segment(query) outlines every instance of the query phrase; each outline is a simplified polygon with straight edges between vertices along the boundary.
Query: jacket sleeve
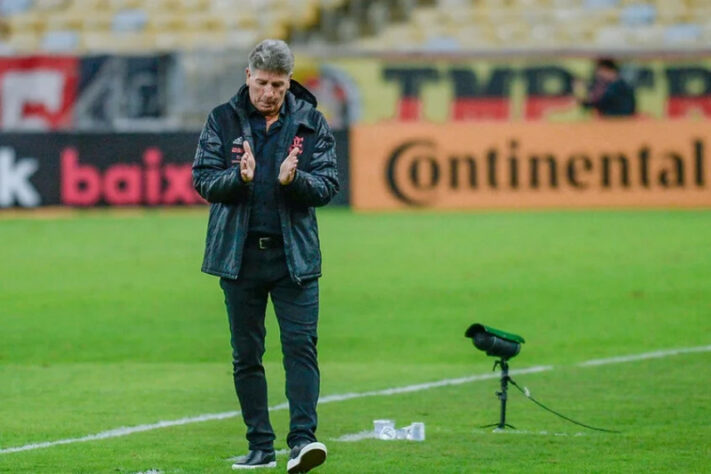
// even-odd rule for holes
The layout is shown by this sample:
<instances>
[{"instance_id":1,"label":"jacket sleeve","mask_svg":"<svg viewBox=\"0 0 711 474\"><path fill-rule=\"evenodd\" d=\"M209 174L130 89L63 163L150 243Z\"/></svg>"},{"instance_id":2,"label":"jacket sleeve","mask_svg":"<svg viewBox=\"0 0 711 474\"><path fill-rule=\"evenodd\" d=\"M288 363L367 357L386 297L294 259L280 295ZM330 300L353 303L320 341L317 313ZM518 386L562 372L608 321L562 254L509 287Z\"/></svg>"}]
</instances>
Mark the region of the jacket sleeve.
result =
<instances>
[{"instance_id":1,"label":"jacket sleeve","mask_svg":"<svg viewBox=\"0 0 711 474\"><path fill-rule=\"evenodd\" d=\"M251 183L244 183L241 178L239 166L227 166L227 162L224 158L224 147L218 131L218 126L213 111L208 118L200 136L192 168L193 185L198 193L210 203L235 203L246 200Z\"/></svg>"},{"instance_id":2,"label":"jacket sleeve","mask_svg":"<svg viewBox=\"0 0 711 474\"><path fill-rule=\"evenodd\" d=\"M316 142L309 169L305 170L297 169L293 181L288 185L284 186L284 191L291 200L300 204L311 207L325 206L335 195L339 189L335 144L335 140L323 115L318 112L317 135Z\"/></svg>"},{"instance_id":3,"label":"jacket sleeve","mask_svg":"<svg viewBox=\"0 0 711 474\"><path fill-rule=\"evenodd\" d=\"M599 101L598 105L601 109L606 110L609 115L617 115L621 116L634 114L635 104L634 92L621 81L617 81L610 86L605 92Z\"/></svg>"},{"instance_id":4,"label":"jacket sleeve","mask_svg":"<svg viewBox=\"0 0 711 474\"><path fill-rule=\"evenodd\" d=\"M587 100L584 104L590 107L594 107L604 114L616 114L617 110L616 109L620 103L624 102L626 93L623 86L618 83L612 83L607 87L598 95Z\"/></svg>"}]
</instances>

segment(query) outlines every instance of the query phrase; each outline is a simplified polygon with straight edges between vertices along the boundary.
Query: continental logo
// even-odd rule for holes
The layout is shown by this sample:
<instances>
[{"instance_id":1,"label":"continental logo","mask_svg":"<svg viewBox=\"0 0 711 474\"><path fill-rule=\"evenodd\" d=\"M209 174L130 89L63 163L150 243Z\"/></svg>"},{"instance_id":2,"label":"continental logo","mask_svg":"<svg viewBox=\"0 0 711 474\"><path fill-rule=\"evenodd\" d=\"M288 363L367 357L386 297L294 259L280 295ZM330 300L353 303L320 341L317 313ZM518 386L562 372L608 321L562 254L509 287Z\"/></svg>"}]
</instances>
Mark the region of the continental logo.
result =
<instances>
[{"instance_id":1,"label":"continental logo","mask_svg":"<svg viewBox=\"0 0 711 474\"><path fill-rule=\"evenodd\" d=\"M654 189L683 188L688 185L704 188L705 144L703 140L697 139L690 143L686 154L681 150L658 151L647 145L643 145L632 154L612 151L593 156L582 152L566 156L557 155L554 151L526 155L522 154L518 140L510 139L507 147L503 149L493 148L477 153L448 154L439 149L436 142L425 140L410 140L396 147L388 157L386 171L388 186L393 195L407 205L428 205L427 193L441 187L451 190L469 190L473 192L486 188L493 190L553 190L566 187L582 190L591 189Z\"/></svg>"},{"instance_id":2,"label":"continental logo","mask_svg":"<svg viewBox=\"0 0 711 474\"><path fill-rule=\"evenodd\" d=\"M356 208L370 209L408 207L477 208L487 207L706 206L711 205L708 149L711 144L711 138L703 123L687 122L622 122L566 125L562 124L489 124L482 127L455 125L361 127L354 134L353 153L351 158L353 179L353 202Z\"/></svg>"}]
</instances>

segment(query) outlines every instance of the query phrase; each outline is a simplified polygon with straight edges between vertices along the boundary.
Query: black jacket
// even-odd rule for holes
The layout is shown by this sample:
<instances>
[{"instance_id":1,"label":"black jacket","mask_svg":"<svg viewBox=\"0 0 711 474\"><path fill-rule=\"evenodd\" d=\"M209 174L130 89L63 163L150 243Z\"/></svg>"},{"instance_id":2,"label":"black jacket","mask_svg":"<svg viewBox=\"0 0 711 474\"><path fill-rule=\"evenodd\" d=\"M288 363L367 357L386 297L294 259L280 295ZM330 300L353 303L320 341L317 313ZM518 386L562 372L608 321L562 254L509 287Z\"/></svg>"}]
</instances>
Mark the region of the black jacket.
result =
<instances>
[{"instance_id":1,"label":"black jacket","mask_svg":"<svg viewBox=\"0 0 711 474\"><path fill-rule=\"evenodd\" d=\"M583 106L595 108L601 116L630 116L635 114L636 109L635 92L623 79L619 78L609 83L601 81L594 82L591 88L589 99L583 102Z\"/></svg>"},{"instance_id":2,"label":"black jacket","mask_svg":"<svg viewBox=\"0 0 711 474\"><path fill-rule=\"evenodd\" d=\"M298 145L302 148L294 181L286 186L280 186L277 199L287 263L291 277L297 284L321 276L321 255L314 207L326 205L339 189L336 164L335 142L325 119L316 109L316 98L293 79L285 98L286 116L278 141L276 166L277 170L289 152L290 146ZM201 133L192 169L194 187L201 196L211 203L202 272L235 280L239 276L244 245L248 229L252 183L244 183L240 175L239 162L242 152L242 144L246 139L255 150L245 106L249 100L247 87L243 86L230 101L213 109Z\"/></svg>"}]
</instances>

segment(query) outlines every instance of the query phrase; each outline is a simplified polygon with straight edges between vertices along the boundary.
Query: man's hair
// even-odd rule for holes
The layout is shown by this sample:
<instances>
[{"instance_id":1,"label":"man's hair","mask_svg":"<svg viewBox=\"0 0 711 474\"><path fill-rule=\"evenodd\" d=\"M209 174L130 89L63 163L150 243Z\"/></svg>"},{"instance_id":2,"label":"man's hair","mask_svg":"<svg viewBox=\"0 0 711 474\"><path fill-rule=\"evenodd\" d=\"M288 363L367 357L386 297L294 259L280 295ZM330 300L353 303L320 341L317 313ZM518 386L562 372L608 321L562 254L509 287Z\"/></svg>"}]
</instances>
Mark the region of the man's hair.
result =
<instances>
[{"instance_id":1,"label":"man's hair","mask_svg":"<svg viewBox=\"0 0 711 474\"><path fill-rule=\"evenodd\" d=\"M607 58L599 58L597 61L597 67L601 67L612 70L617 71L619 71L619 67L615 61L614 59L605 57Z\"/></svg>"},{"instance_id":2,"label":"man's hair","mask_svg":"<svg viewBox=\"0 0 711 474\"><path fill-rule=\"evenodd\" d=\"M260 70L290 75L293 71L294 63L294 56L289 47L284 41L271 39L267 39L257 44L249 54L248 59L250 71Z\"/></svg>"}]
</instances>

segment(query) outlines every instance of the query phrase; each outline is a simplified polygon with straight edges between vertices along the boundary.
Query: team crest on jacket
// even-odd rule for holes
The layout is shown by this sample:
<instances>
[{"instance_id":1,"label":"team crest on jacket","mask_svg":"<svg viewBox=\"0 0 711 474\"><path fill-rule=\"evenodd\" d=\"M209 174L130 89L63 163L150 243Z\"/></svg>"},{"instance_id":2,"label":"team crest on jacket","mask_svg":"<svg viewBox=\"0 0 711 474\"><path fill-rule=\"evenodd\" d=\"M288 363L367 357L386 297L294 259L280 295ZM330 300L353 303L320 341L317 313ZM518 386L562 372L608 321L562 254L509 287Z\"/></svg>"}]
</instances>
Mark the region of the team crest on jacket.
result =
<instances>
[{"instance_id":1,"label":"team crest on jacket","mask_svg":"<svg viewBox=\"0 0 711 474\"><path fill-rule=\"evenodd\" d=\"M297 155L299 155L304 152L303 151L303 145L304 137L295 136L293 141L288 150L290 154L295 148L299 148Z\"/></svg>"},{"instance_id":2,"label":"team crest on jacket","mask_svg":"<svg viewBox=\"0 0 711 474\"><path fill-rule=\"evenodd\" d=\"M243 143L245 138L239 137L233 140L231 151L231 164L239 164L241 158L244 153Z\"/></svg>"}]
</instances>

